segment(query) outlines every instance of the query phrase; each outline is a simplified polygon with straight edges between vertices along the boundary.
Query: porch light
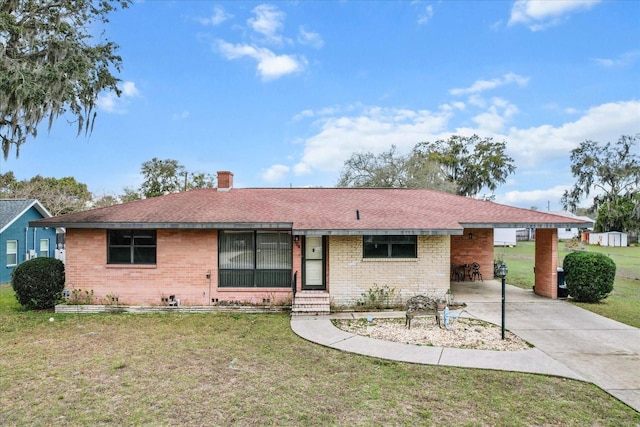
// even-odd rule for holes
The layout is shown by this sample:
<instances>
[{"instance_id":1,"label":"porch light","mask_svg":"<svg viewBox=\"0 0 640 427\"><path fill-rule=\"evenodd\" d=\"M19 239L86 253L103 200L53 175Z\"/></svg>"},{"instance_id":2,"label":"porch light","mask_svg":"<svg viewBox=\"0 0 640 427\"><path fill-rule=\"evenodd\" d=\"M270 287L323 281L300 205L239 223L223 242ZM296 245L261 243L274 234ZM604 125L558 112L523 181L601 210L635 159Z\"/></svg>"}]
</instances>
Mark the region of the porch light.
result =
<instances>
[{"instance_id":1,"label":"porch light","mask_svg":"<svg viewBox=\"0 0 640 427\"><path fill-rule=\"evenodd\" d=\"M502 278L503 279L507 276L508 272L508 267L503 263L498 267L497 272L498 277Z\"/></svg>"},{"instance_id":2,"label":"porch light","mask_svg":"<svg viewBox=\"0 0 640 427\"><path fill-rule=\"evenodd\" d=\"M471 240L473 237L473 233L469 232L471 233L468 233L468 238Z\"/></svg>"}]
</instances>

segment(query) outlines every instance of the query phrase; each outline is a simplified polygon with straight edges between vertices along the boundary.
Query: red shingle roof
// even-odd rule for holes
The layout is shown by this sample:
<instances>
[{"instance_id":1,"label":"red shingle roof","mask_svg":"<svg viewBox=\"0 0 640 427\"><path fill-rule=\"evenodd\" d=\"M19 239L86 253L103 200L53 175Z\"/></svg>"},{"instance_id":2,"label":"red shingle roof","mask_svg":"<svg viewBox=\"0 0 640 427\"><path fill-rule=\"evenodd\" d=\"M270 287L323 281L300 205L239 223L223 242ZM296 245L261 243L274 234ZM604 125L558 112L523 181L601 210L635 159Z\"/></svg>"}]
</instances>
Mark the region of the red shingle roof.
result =
<instances>
[{"instance_id":1,"label":"red shingle roof","mask_svg":"<svg viewBox=\"0 0 640 427\"><path fill-rule=\"evenodd\" d=\"M513 207L453 195L426 189L336 188L240 188L226 191L211 189L194 190L35 221L31 225L83 228L149 227L158 228L289 228L300 233L360 234L368 232L423 234L459 234L463 227L534 227L541 228L572 227L586 227L592 224L557 215Z\"/></svg>"}]
</instances>

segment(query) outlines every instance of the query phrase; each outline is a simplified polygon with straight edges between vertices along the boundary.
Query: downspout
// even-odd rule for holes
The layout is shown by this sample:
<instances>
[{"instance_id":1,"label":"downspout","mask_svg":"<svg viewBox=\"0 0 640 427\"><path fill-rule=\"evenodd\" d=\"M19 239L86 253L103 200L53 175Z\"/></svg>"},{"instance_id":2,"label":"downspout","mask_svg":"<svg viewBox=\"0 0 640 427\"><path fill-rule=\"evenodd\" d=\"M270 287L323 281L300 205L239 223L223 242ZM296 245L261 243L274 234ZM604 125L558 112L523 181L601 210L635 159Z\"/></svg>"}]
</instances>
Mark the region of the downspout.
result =
<instances>
[{"instance_id":1,"label":"downspout","mask_svg":"<svg viewBox=\"0 0 640 427\"><path fill-rule=\"evenodd\" d=\"M36 247L36 240L37 236L36 231L37 233L37 228L34 227L33 232L33 249L36 254L37 254Z\"/></svg>"},{"instance_id":2,"label":"downspout","mask_svg":"<svg viewBox=\"0 0 640 427\"><path fill-rule=\"evenodd\" d=\"M25 229L25 243L24 247L25 253L24 260L25 262L28 258L28 232L29 228L27 226ZM19 264L19 259L18 262Z\"/></svg>"}]
</instances>

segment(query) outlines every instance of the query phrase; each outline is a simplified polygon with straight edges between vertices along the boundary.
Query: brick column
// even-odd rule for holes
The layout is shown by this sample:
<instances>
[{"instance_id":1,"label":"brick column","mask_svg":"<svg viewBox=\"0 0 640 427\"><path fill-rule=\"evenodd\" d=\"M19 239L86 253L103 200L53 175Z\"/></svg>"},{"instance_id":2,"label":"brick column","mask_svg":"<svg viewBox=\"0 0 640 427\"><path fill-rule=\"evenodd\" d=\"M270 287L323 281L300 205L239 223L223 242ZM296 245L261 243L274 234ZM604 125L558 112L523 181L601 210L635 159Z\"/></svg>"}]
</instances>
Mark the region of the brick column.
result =
<instances>
[{"instance_id":1,"label":"brick column","mask_svg":"<svg viewBox=\"0 0 640 427\"><path fill-rule=\"evenodd\" d=\"M556 228L547 228L545 229L536 229L535 256L535 293L542 296L554 299L557 299L557 277L558 255L558 240Z\"/></svg>"}]
</instances>

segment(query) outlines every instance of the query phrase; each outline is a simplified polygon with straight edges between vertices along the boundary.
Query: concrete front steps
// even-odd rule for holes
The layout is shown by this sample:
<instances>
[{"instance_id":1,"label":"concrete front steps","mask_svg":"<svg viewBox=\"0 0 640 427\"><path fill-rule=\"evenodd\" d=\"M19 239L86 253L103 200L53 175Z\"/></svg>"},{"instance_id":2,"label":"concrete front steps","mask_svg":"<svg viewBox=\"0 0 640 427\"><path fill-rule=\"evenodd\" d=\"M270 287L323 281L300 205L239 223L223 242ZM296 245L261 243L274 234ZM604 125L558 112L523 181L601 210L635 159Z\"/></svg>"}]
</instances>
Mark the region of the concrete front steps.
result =
<instances>
[{"instance_id":1,"label":"concrete front steps","mask_svg":"<svg viewBox=\"0 0 640 427\"><path fill-rule=\"evenodd\" d=\"M326 315L330 314L330 294L324 291L298 291L295 296L291 311L291 316L310 315Z\"/></svg>"}]
</instances>

